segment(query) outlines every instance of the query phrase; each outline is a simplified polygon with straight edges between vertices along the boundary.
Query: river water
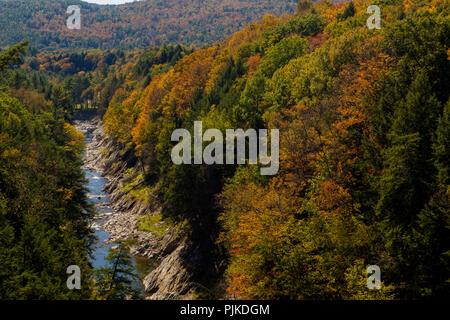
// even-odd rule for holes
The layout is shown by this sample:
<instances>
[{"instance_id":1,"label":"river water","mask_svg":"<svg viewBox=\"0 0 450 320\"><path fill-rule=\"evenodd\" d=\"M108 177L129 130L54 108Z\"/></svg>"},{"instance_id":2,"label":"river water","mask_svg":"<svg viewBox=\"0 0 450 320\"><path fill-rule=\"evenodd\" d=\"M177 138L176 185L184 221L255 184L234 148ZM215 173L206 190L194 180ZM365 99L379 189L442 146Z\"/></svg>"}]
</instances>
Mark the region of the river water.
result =
<instances>
[{"instance_id":1,"label":"river water","mask_svg":"<svg viewBox=\"0 0 450 320\"><path fill-rule=\"evenodd\" d=\"M109 241L111 236L106 231L103 226L110 216L114 214L109 195L103 191L107 180L102 176L101 172L96 171L83 167L83 170L87 179L88 199L95 206L96 214L90 223L91 228L95 231L96 241L93 245L93 249L92 256L90 261L94 269L105 267L107 264L106 258L111 248L117 245ZM153 266L151 262L144 258L131 256L134 265L136 269L136 273L142 280L151 270ZM92 131L95 128L91 128L84 132L86 145L87 144L91 143L93 138ZM143 289L142 281L137 281L134 285L135 288Z\"/></svg>"}]
</instances>

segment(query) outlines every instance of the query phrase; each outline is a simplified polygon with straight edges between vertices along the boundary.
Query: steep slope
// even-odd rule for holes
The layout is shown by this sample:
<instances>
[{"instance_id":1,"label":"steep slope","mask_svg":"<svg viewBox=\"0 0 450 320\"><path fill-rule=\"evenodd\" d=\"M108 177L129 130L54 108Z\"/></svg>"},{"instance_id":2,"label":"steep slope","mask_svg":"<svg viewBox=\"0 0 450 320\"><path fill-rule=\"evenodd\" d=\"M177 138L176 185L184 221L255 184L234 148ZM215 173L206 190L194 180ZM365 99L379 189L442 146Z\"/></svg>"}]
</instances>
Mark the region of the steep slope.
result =
<instances>
[{"instance_id":1,"label":"steep slope","mask_svg":"<svg viewBox=\"0 0 450 320\"><path fill-rule=\"evenodd\" d=\"M402 299L448 296L450 272L449 248L450 238L450 208L448 162L450 157L449 128L450 21L448 0L436 0L421 2L386 0L378 3L382 11L382 29L368 29L366 23L369 16L366 11L372 1L303 3L296 15L279 19L269 16L233 35L218 46L201 49L180 59L170 70L154 75L146 88L134 87L126 81L114 96L104 117L105 129L122 153L135 158L134 170L128 172L126 191L138 201L158 200L161 210L144 212L142 219L147 232L159 231L160 220L184 225L183 230L188 239L188 256L200 255L202 263L192 279L208 288L204 294L214 293L214 278L225 273L229 293L244 299ZM194 134L194 121L203 121L203 129L280 129L279 172L274 178L261 176L258 166L214 164L178 165L171 161L172 134L176 128L183 128ZM366 285L368 265L379 265L383 281L381 290L369 290ZM154 274L146 280L158 279L158 274Z\"/></svg>"}]
</instances>

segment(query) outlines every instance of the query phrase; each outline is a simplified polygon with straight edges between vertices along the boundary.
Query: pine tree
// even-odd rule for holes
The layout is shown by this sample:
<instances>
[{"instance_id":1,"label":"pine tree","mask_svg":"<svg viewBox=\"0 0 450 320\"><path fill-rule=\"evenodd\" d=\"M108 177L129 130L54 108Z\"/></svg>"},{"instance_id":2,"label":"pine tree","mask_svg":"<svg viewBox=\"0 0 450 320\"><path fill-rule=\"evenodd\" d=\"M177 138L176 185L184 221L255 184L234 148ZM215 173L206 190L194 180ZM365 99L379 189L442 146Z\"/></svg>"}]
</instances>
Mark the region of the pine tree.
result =
<instances>
[{"instance_id":1,"label":"pine tree","mask_svg":"<svg viewBox=\"0 0 450 320\"><path fill-rule=\"evenodd\" d=\"M0 72L4 71L6 68L12 65L16 65L21 63L22 61L22 55L26 53L26 47L28 46L29 42L30 41L24 41L14 46L13 46L6 51L7 52L2 52L0 55Z\"/></svg>"},{"instance_id":2,"label":"pine tree","mask_svg":"<svg viewBox=\"0 0 450 320\"><path fill-rule=\"evenodd\" d=\"M422 280L419 284L418 292L419 290L422 296L444 298L449 297L450 291L450 186L449 182L450 142L450 99L445 106L436 131L435 140L433 144L434 161L437 171L437 177L436 182L431 186L434 193L429 202L421 212L418 217L418 223L414 230L414 243L421 258L420 268L417 273Z\"/></svg>"},{"instance_id":3,"label":"pine tree","mask_svg":"<svg viewBox=\"0 0 450 320\"><path fill-rule=\"evenodd\" d=\"M354 4L351 0L350 2L342 14L341 19L344 20L355 15L356 11L354 5Z\"/></svg>"},{"instance_id":4,"label":"pine tree","mask_svg":"<svg viewBox=\"0 0 450 320\"><path fill-rule=\"evenodd\" d=\"M138 278L129 253L129 246L133 243L130 241L119 241L118 247L111 248L107 257L108 265L105 267L95 270L95 274L96 286L100 296L108 300L138 299L140 295L139 291L132 286Z\"/></svg>"}]
</instances>

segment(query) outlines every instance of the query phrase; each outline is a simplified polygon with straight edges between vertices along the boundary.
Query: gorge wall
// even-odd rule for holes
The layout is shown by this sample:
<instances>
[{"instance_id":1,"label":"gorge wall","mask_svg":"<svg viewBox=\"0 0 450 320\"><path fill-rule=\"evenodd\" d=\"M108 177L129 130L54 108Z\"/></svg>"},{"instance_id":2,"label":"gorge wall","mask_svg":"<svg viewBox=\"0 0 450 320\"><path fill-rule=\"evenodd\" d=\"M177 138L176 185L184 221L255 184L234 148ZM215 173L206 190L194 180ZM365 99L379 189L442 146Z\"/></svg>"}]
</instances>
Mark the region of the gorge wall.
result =
<instances>
[{"instance_id":1,"label":"gorge wall","mask_svg":"<svg viewBox=\"0 0 450 320\"><path fill-rule=\"evenodd\" d=\"M123 151L121 147L105 134L101 121L96 120L92 122L93 134L93 140L86 148L85 167L101 172L107 180L105 191L110 195L114 213L104 225L105 230L111 235L111 241L122 239L131 239L136 240L137 244L131 247L131 254L155 261L156 268L149 273L143 281L148 299L191 299L196 289L203 286L194 281L196 274L197 265L202 263L198 253L198 249L189 244L185 234L179 228L165 227L164 235L157 235L139 228L139 219L145 216L151 216L160 214L161 207L156 196L150 196L151 201L141 201L134 198L124 189L126 177L131 172L140 170L139 166L131 154ZM165 221L160 221L159 229L164 228Z\"/></svg>"}]
</instances>

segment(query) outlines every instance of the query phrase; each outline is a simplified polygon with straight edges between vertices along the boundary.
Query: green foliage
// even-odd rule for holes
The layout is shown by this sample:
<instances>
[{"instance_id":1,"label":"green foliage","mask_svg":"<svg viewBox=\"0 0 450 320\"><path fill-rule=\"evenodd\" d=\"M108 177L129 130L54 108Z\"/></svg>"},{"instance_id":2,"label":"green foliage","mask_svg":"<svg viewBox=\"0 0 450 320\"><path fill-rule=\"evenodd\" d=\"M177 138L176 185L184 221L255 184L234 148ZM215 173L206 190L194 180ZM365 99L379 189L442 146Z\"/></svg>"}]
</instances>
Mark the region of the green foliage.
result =
<instances>
[{"instance_id":1,"label":"green foliage","mask_svg":"<svg viewBox=\"0 0 450 320\"><path fill-rule=\"evenodd\" d=\"M15 45L10 48L5 52L0 53L0 72L3 72L8 66L12 65L16 65L22 63L22 55L26 53L26 47L27 47L29 43L28 41L24 41L20 43Z\"/></svg>"},{"instance_id":2,"label":"green foliage","mask_svg":"<svg viewBox=\"0 0 450 320\"><path fill-rule=\"evenodd\" d=\"M438 125L436 130L435 141L433 147L435 158L435 165L438 170L438 181L443 185L449 185L450 181L450 174L449 170L450 166L450 100L445 104L443 112L439 119Z\"/></svg>"},{"instance_id":3,"label":"green foliage","mask_svg":"<svg viewBox=\"0 0 450 320\"><path fill-rule=\"evenodd\" d=\"M325 21L319 16L315 14L308 14L306 15L296 16L290 19L285 23L277 26L271 29L266 32L261 40L261 48L264 50L269 47L273 45L292 34L296 34L303 37L308 36L314 35L321 31L325 25Z\"/></svg>"},{"instance_id":4,"label":"green foliage","mask_svg":"<svg viewBox=\"0 0 450 320\"><path fill-rule=\"evenodd\" d=\"M134 67L133 72L135 76L140 76L149 74L153 68L157 65L166 65L171 66L175 65L175 63L186 55L192 53L193 50L181 45L166 45L166 44L158 49L154 48L146 49ZM159 73L151 73L152 77L153 76Z\"/></svg>"},{"instance_id":5,"label":"green foliage","mask_svg":"<svg viewBox=\"0 0 450 320\"><path fill-rule=\"evenodd\" d=\"M47 51L80 49L85 48L108 49L114 48L129 49L144 48L155 45L160 46L166 43L180 43L201 47L210 43L223 40L229 35L241 29L250 22L259 20L267 14L278 15L295 12L295 2L291 0L280 0L276 1L266 0L232 0L226 3L195 0L190 2L148 0L117 6L105 6L78 0L1 0L0 5L0 46L12 45L20 39L30 39L33 47ZM81 8L82 26L80 30L70 30L65 26L67 17L66 10L71 5L77 5Z\"/></svg>"},{"instance_id":6,"label":"green foliage","mask_svg":"<svg viewBox=\"0 0 450 320\"><path fill-rule=\"evenodd\" d=\"M108 300L122 300L139 299L140 295L139 290L135 288L135 283L138 279L133 263L129 254L129 246L134 243L131 241L120 241L116 247L111 248L107 257L106 258L108 265L102 268L96 269L94 273L96 288L101 298Z\"/></svg>"},{"instance_id":7,"label":"green foliage","mask_svg":"<svg viewBox=\"0 0 450 320\"><path fill-rule=\"evenodd\" d=\"M225 230L223 237L231 256L227 276L230 292L244 298L280 298L375 299L447 297L449 274L449 212L447 147L446 116L449 90L444 88L448 80L448 12L437 8L434 13L413 11L404 19L394 20L383 27L384 40L371 39L363 27L338 20L335 26L347 31L332 34L330 39L310 54L291 60L276 70L271 79L257 91L265 97L258 103L269 108L263 118L268 122L281 118L277 124L288 138L285 157L292 157L293 169L289 169L291 162L285 160L281 176L273 179L274 186L248 179L234 179L226 186L220 197L225 212L221 215ZM359 155L357 161L347 169L343 169L345 159L339 146L321 149L336 138L336 133L327 136L324 132L341 125L334 117L334 110L343 110L346 104L367 115L366 130L350 125L341 141ZM376 264L381 267L384 284L381 291L371 292L364 285L366 264ZM346 194L337 204L331 199L338 196L335 189L325 198L320 186L328 186L326 179L331 178L349 193L351 205L347 207ZM304 114L297 111L300 123L290 131L288 127L295 119L288 107L298 105L309 112ZM395 63L383 63L377 68L376 57L391 55ZM320 141L317 157L307 152L315 139ZM353 5L348 5L343 18L359 14ZM342 176L343 171L351 174L353 182L347 184ZM350 87L345 76L363 70L356 74ZM303 168L303 162L313 158L313 167ZM381 77L374 80L371 76L371 67ZM256 73L263 68L264 56ZM317 166L324 168L315 173ZM247 83L254 81L254 75ZM249 104L255 106L255 99Z\"/></svg>"},{"instance_id":8,"label":"green foliage","mask_svg":"<svg viewBox=\"0 0 450 320\"><path fill-rule=\"evenodd\" d=\"M310 10L312 6L312 1L310 0L299 0L297 3L296 13L299 14L301 14L310 11Z\"/></svg>"},{"instance_id":9,"label":"green foliage","mask_svg":"<svg viewBox=\"0 0 450 320\"><path fill-rule=\"evenodd\" d=\"M346 7L342 15L338 16L338 19L343 20L348 19L346 18L352 17L354 16L356 11L355 8L353 1L350 1Z\"/></svg>"},{"instance_id":10,"label":"green foliage","mask_svg":"<svg viewBox=\"0 0 450 320\"><path fill-rule=\"evenodd\" d=\"M429 8L405 8L395 1L386 3L389 8L380 31L367 30L365 4L300 3L298 15L277 20L269 17L237 34L221 45L195 52L179 60L172 68L152 70L157 50L146 51L137 68L146 74L149 80L134 106L111 103L106 119L111 123L121 124L117 130L132 127L132 138L127 137L128 128L117 137L136 144L135 155L142 166L143 175L139 180L161 201L162 221L169 218L176 223L186 221L189 226L188 234L193 246L201 248L202 261L226 259L229 263L225 273L229 292L241 298L280 299L380 299L446 297L449 276L448 189L448 53L449 23L444 4L430 4ZM174 165L170 160L171 134L176 127L191 129L194 120L202 120L205 128L279 128L281 132L280 173L275 177L260 177L257 168L238 168L234 166ZM378 264L382 271L383 284L381 291L369 291L365 285L367 265ZM141 221L141 228L162 236L164 232L159 229L159 215ZM212 272L202 268L200 279Z\"/></svg>"},{"instance_id":11,"label":"green foliage","mask_svg":"<svg viewBox=\"0 0 450 320\"><path fill-rule=\"evenodd\" d=\"M164 219L162 214L153 214L155 215L141 217L138 225L139 230L146 231L151 233L156 236L161 238L170 230L174 230L175 228L173 221L169 218Z\"/></svg>"},{"instance_id":12,"label":"green foliage","mask_svg":"<svg viewBox=\"0 0 450 320\"><path fill-rule=\"evenodd\" d=\"M282 299L405 299L448 297L450 273L449 162L449 25L448 5L441 1L404 3L396 0L382 2L386 7L381 30L368 30L365 24L367 3L300 2L296 16L276 18L270 16L238 33L220 45L195 51L182 46L166 45L133 52L107 51L30 57L24 70L6 70L2 82L22 103L34 90L37 95L24 107L7 95L0 96L4 104L0 126L0 156L7 160L1 163L0 180L14 182L0 186L0 256L11 261L0 273L1 282L14 268L11 296L20 280L27 282L21 295L38 296L36 287L59 282L51 277L65 256L49 257L50 248L59 247L57 227L72 231L74 221L81 221L79 210L84 198L78 171L80 149L62 118L70 119L72 106L94 104L104 116L105 128L130 166L123 191L138 201L150 204L160 213L142 217L139 228L163 238L169 228L181 228L201 266L193 271L197 282L205 286L225 273L229 292L239 298ZM170 155L172 148L171 133L177 128L192 129L195 120L202 120L205 128L280 129L280 173L274 177L261 177L257 166L241 167L226 165L173 165ZM121 299L134 295L129 277L133 272L125 250L120 247L110 254L111 265L98 273L97 284L102 296L109 299ZM369 291L365 285L367 265L379 265L382 271L382 290ZM85 225L64 241L82 247L89 238ZM20 268L19 257L24 257L40 270ZM48 285L49 291L42 290L41 297L61 294L56 286ZM42 250L42 256L30 254L27 243ZM115 277L114 266L122 266L123 276ZM50 80L38 73L27 70L50 71ZM49 85L64 79L64 85ZM48 268L41 262L47 259L51 262Z\"/></svg>"},{"instance_id":13,"label":"green foliage","mask_svg":"<svg viewBox=\"0 0 450 320\"><path fill-rule=\"evenodd\" d=\"M150 189L150 187L145 185L143 182L144 182L144 175L141 173L134 177L130 177L128 181L125 186L121 189L121 191L130 195L134 199L139 201L143 203L148 203L149 199Z\"/></svg>"},{"instance_id":14,"label":"green foliage","mask_svg":"<svg viewBox=\"0 0 450 320\"><path fill-rule=\"evenodd\" d=\"M291 36L283 39L276 44L268 48L260 65L258 71L262 73L266 77L271 77L276 70L283 67L285 65L291 60L303 55L308 47L307 41L299 36Z\"/></svg>"},{"instance_id":15,"label":"green foliage","mask_svg":"<svg viewBox=\"0 0 450 320\"><path fill-rule=\"evenodd\" d=\"M91 270L87 258L92 237L92 233L86 221L92 215L92 208L88 205L84 186L84 176L81 170L81 150L74 145L79 143L62 121L54 118L49 114L32 114L15 99L0 92L0 254L2 261L0 268L0 298L5 299L88 299L92 293L92 286L88 281ZM82 289L71 291L66 286L66 267L76 264L82 269Z\"/></svg>"}]
</instances>

